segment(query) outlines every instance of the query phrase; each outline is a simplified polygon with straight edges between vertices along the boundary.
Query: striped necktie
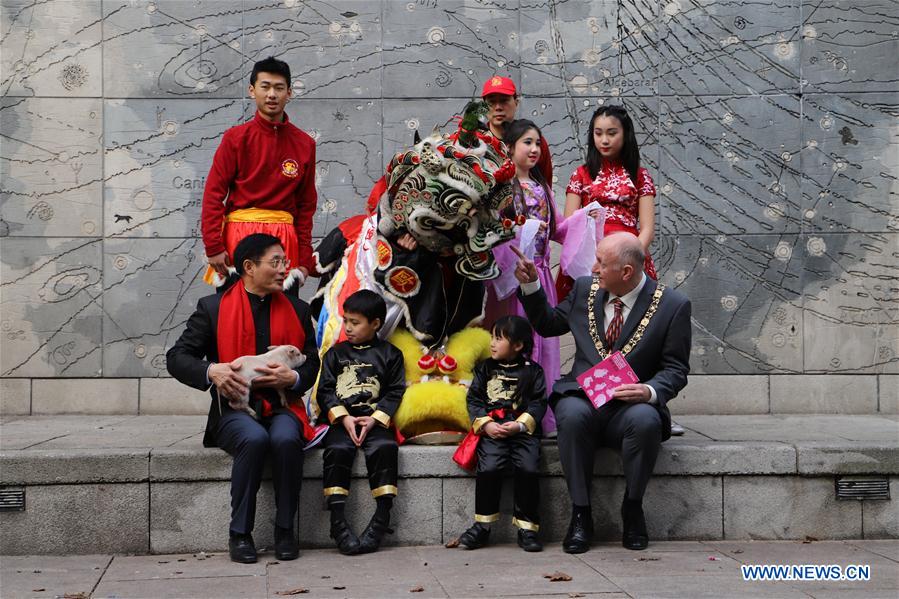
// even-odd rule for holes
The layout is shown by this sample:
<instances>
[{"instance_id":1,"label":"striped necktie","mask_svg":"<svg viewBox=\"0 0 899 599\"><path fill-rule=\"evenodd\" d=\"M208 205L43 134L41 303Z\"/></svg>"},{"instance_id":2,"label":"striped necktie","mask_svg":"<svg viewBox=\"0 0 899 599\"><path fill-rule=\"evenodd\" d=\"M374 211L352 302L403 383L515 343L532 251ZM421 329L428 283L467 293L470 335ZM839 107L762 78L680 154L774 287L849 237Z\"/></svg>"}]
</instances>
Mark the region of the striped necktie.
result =
<instances>
[{"instance_id":1,"label":"striped necktie","mask_svg":"<svg viewBox=\"0 0 899 599\"><path fill-rule=\"evenodd\" d=\"M614 309L614 315L610 322L606 331L606 338L608 348L612 348L620 335L623 323L623 301L619 298L615 298L612 302Z\"/></svg>"}]
</instances>

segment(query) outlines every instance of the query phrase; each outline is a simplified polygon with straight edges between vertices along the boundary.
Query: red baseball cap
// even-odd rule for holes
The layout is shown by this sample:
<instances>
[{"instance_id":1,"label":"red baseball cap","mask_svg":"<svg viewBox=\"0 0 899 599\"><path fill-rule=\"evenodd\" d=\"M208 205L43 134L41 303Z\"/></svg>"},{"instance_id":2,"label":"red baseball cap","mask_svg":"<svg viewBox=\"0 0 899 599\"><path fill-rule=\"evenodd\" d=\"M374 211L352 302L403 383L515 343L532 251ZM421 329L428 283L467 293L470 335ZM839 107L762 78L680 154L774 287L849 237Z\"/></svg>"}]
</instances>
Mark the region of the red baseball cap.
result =
<instances>
[{"instance_id":1,"label":"red baseball cap","mask_svg":"<svg viewBox=\"0 0 899 599\"><path fill-rule=\"evenodd\" d=\"M483 98L491 94L498 94L512 96L517 95L516 87L512 79L505 77L495 75L486 81L483 86L482 93L482 98Z\"/></svg>"}]
</instances>

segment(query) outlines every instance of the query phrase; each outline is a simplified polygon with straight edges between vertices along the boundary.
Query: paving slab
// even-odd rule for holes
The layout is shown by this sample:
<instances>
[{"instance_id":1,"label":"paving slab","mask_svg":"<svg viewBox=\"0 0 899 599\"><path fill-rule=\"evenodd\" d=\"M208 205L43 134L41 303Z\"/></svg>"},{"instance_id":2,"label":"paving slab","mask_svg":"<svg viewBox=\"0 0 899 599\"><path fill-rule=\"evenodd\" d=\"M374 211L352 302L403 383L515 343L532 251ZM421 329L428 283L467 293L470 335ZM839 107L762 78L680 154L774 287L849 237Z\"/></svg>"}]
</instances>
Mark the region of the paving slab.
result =
<instances>
[{"instance_id":1,"label":"paving slab","mask_svg":"<svg viewBox=\"0 0 899 599\"><path fill-rule=\"evenodd\" d=\"M186 597L198 598L205 597L244 599L251 597L266 597L266 578L262 576L226 576L228 577L194 578L176 578L129 581L101 581L91 596L94 599L106 598L113 599L129 598L138 599L182 599Z\"/></svg>"},{"instance_id":2,"label":"paving slab","mask_svg":"<svg viewBox=\"0 0 899 599\"><path fill-rule=\"evenodd\" d=\"M83 593L87 596L96 585L104 574L104 570L113 559L112 555L80 555L76 556L0 556L0 594L6 599L12 599L21 597L38 598L52 598Z\"/></svg>"},{"instance_id":3,"label":"paving slab","mask_svg":"<svg viewBox=\"0 0 899 599\"><path fill-rule=\"evenodd\" d=\"M116 556L103 575L104 581L130 581L180 578L207 578L237 576L264 576L266 572L266 560L252 564L236 564L231 562L227 552L211 553L201 552L190 554Z\"/></svg>"},{"instance_id":4,"label":"paving slab","mask_svg":"<svg viewBox=\"0 0 899 599\"><path fill-rule=\"evenodd\" d=\"M423 588L409 597L448 597L446 592L435 576L426 558L421 557L416 547L386 547L376 553L362 556L343 556L334 549L302 553L299 562L270 562L267 569L269 597L284 596L276 594L300 588L308 589L310 597L394 597L407 594L414 588ZM305 562L310 555L315 562L314 568Z\"/></svg>"},{"instance_id":5,"label":"paving slab","mask_svg":"<svg viewBox=\"0 0 899 599\"><path fill-rule=\"evenodd\" d=\"M389 547L365 556L342 556L334 549L303 550L298 561L279 562L269 553L262 553L257 564L233 564L223 551L208 554L53 556L0 557L2 597L51 597L94 589L92 597L267 597L277 599L292 591L306 589L299 597L561 597L581 596L608 599L651 597L825 597L894 598L899 590L899 562L887 556L899 557L899 541L850 540L827 542L739 541L657 542L644 552L627 551L618 544L598 544L586 553L575 556L563 553L558 543L549 544L543 553L526 554L515 545L493 545L475 552L446 548L440 545ZM739 564L844 564L870 564L873 579L866 582L743 582ZM550 582L544 575L560 571L572 577L571 581Z\"/></svg>"},{"instance_id":6,"label":"paving slab","mask_svg":"<svg viewBox=\"0 0 899 599\"><path fill-rule=\"evenodd\" d=\"M700 575L729 573L734 571L737 561L722 552L707 546L704 551L656 551L657 543L653 543L647 550L638 552L625 549L619 545L621 551L589 552L578 556L581 560L606 576L661 576L673 572L683 575L695 574Z\"/></svg>"},{"instance_id":7,"label":"paving slab","mask_svg":"<svg viewBox=\"0 0 899 599\"><path fill-rule=\"evenodd\" d=\"M888 540L856 540L849 543L855 547L877 554L897 562L899 562L899 541L892 539Z\"/></svg>"},{"instance_id":8,"label":"paving slab","mask_svg":"<svg viewBox=\"0 0 899 599\"><path fill-rule=\"evenodd\" d=\"M15 418L3 421L3 429L0 435L0 449L16 449L37 448L49 440L76 434L89 436L96 434L105 427L126 421L133 417L120 415L106 416L88 416L66 415L64 416L32 416Z\"/></svg>"},{"instance_id":9,"label":"paving slab","mask_svg":"<svg viewBox=\"0 0 899 599\"><path fill-rule=\"evenodd\" d=\"M559 544L553 544L540 553L526 554L516 546L506 545L494 546L474 551L439 548L421 548L420 553L432 568L441 584L452 597L491 597L509 594L529 594L543 596L557 593L620 592L619 588L577 557L563 553ZM562 572L572 577L572 581L552 582L543 575Z\"/></svg>"},{"instance_id":10,"label":"paving slab","mask_svg":"<svg viewBox=\"0 0 899 599\"><path fill-rule=\"evenodd\" d=\"M734 598L759 599L763 598L790 599L808 599L809 595L791 586L786 582L744 582L740 577L739 568L735 566L734 571L726 574L686 575L679 575L672 573L660 576L609 576L609 580L633 598L638 599L648 598L659 599L707 598L711 599Z\"/></svg>"}]
</instances>

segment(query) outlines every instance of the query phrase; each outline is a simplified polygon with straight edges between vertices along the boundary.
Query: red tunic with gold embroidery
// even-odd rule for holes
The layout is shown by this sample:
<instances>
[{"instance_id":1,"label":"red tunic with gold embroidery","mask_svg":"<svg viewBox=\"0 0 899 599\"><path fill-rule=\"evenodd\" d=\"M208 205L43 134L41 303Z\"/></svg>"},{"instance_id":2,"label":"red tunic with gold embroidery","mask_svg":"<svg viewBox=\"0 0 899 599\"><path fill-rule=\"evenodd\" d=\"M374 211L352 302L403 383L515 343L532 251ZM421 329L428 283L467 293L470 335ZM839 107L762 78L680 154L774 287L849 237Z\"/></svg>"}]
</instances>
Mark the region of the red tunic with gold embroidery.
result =
<instances>
[{"instance_id":1,"label":"red tunic with gold embroidery","mask_svg":"<svg viewBox=\"0 0 899 599\"><path fill-rule=\"evenodd\" d=\"M237 210L252 208L287 212L292 216L299 256L291 257L295 267L303 266L311 273L315 272L311 243L312 221L317 203L315 184L316 142L306 133L289 122L286 113L282 123L274 123L265 119L257 112L253 120L226 131L214 158L205 186L201 216L202 234L207 256L213 256L226 250L222 227L225 215Z\"/></svg>"}]
</instances>

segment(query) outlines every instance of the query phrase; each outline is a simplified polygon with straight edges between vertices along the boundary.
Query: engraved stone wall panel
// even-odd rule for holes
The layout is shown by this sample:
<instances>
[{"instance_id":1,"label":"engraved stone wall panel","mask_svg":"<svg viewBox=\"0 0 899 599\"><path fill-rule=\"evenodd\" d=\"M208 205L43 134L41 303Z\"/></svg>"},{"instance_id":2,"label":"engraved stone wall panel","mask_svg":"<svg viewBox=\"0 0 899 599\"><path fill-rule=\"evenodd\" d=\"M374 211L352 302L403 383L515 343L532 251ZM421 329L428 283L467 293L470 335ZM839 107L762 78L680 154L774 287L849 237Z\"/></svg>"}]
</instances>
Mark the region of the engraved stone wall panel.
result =
<instances>
[{"instance_id":1,"label":"engraved stone wall panel","mask_svg":"<svg viewBox=\"0 0 899 599\"><path fill-rule=\"evenodd\" d=\"M381 153L381 100L335 99L331 100L301 99L289 103L288 108L294 122L316 140L317 164L316 185L318 192L318 204L314 220L313 236L324 236L345 218L363 212L366 200L374 184L383 173L384 162Z\"/></svg>"},{"instance_id":2,"label":"engraved stone wall panel","mask_svg":"<svg viewBox=\"0 0 899 599\"><path fill-rule=\"evenodd\" d=\"M801 43L799 39L800 0L776 0L764 3L764 7L739 0L660 0L658 52L659 76L659 92L664 95L747 94L794 93L799 90L799 70Z\"/></svg>"},{"instance_id":3,"label":"engraved stone wall panel","mask_svg":"<svg viewBox=\"0 0 899 599\"><path fill-rule=\"evenodd\" d=\"M853 92L858 91L895 91L899 80L899 71L896 67L896 57L899 53L899 38L896 33L899 22L899 2L895 0L856 0L849 2L842 0L802 0L803 9L802 40L802 75L811 91Z\"/></svg>"},{"instance_id":4,"label":"engraved stone wall panel","mask_svg":"<svg viewBox=\"0 0 899 599\"><path fill-rule=\"evenodd\" d=\"M658 42L658 3L652 0L602 0L591 2L522 2L520 14L522 86L525 94L576 99L599 96L610 98L632 94L651 95L657 92Z\"/></svg>"},{"instance_id":5,"label":"engraved stone wall panel","mask_svg":"<svg viewBox=\"0 0 899 599\"><path fill-rule=\"evenodd\" d=\"M664 214L660 234L684 234L798 233L800 229L799 154L799 101L791 96L697 96L662 97L660 123L661 174L660 189Z\"/></svg>"},{"instance_id":6,"label":"engraved stone wall panel","mask_svg":"<svg viewBox=\"0 0 899 599\"><path fill-rule=\"evenodd\" d=\"M0 290L2 311L0 349L0 377L92 377L101 375L101 332L102 292L101 241L97 239L69 238L21 238L5 237L0 240Z\"/></svg>"},{"instance_id":7,"label":"engraved stone wall panel","mask_svg":"<svg viewBox=\"0 0 899 599\"><path fill-rule=\"evenodd\" d=\"M510 76L518 82L519 44L519 0L491 0L487 2L473 2L469 0L410 0L383 2L383 37L382 68L383 97L388 98L444 98L448 97L469 98L479 94L484 80L495 73Z\"/></svg>"},{"instance_id":8,"label":"engraved stone wall panel","mask_svg":"<svg viewBox=\"0 0 899 599\"><path fill-rule=\"evenodd\" d=\"M35 2L31 0L2 0L0 14L0 91L5 96L102 97L102 30L101 0L90 0L59 2Z\"/></svg>"},{"instance_id":9,"label":"engraved stone wall panel","mask_svg":"<svg viewBox=\"0 0 899 599\"><path fill-rule=\"evenodd\" d=\"M454 117L462 113L468 100L464 99L411 99L407 100L395 100L384 102L383 109L383 149L381 175L385 171L386 166L395 154L412 146L415 132L418 131L422 138L429 136L436 125L442 132L450 132L455 129Z\"/></svg>"},{"instance_id":10,"label":"engraved stone wall panel","mask_svg":"<svg viewBox=\"0 0 899 599\"><path fill-rule=\"evenodd\" d=\"M248 71L253 62L274 55L291 65L292 87L296 97L334 98L377 98L381 96L381 5L377 2L361 2L357 0L317 1L285 0L281 2L246 0L242 6L244 71ZM249 85L247 76L243 86Z\"/></svg>"},{"instance_id":11,"label":"engraved stone wall panel","mask_svg":"<svg viewBox=\"0 0 899 599\"><path fill-rule=\"evenodd\" d=\"M692 300L693 340L690 371L699 374L802 372L803 324L801 274L798 256L792 256L797 236L691 236L681 235L672 242L667 236L659 260L662 281L686 294Z\"/></svg>"},{"instance_id":12,"label":"engraved stone wall panel","mask_svg":"<svg viewBox=\"0 0 899 599\"><path fill-rule=\"evenodd\" d=\"M246 91L249 59L243 49L243 2L239 0L194 0L190 2L158 0L131 0L123 1L105 0L103 4L104 65L103 72L106 98L137 97L242 97Z\"/></svg>"},{"instance_id":13,"label":"engraved stone wall panel","mask_svg":"<svg viewBox=\"0 0 899 599\"><path fill-rule=\"evenodd\" d=\"M803 235L797 243L795 261L803 266L802 276L805 367L806 372L840 372L899 373L899 302L896 297L899 286L899 233L869 234L823 234Z\"/></svg>"},{"instance_id":14,"label":"engraved stone wall panel","mask_svg":"<svg viewBox=\"0 0 899 599\"><path fill-rule=\"evenodd\" d=\"M255 109L248 101L227 99L222 100L183 99L173 100L118 99L106 101L105 136L105 230L108 237L198 237L201 202L206 178L223 133L229 128L251 118Z\"/></svg>"},{"instance_id":15,"label":"engraved stone wall panel","mask_svg":"<svg viewBox=\"0 0 899 599\"><path fill-rule=\"evenodd\" d=\"M802 145L801 155L802 175L801 182L805 229L826 232L899 232L899 185L896 174L899 170L899 137L896 132L899 115L899 93L849 93L840 95L806 94L803 98ZM899 71L894 57L894 70Z\"/></svg>"},{"instance_id":16,"label":"engraved stone wall panel","mask_svg":"<svg viewBox=\"0 0 899 599\"><path fill-rule=\"evenodd\" d=\"M64 102L46 98L4 98L0 103L0 127L2 131L2 145L0 149L0 215L2 219L0 235L25 236L77 236L94 237L102 234L102 105L99 99L69 99Z\"/></svg>"},{"instance_id":17,"label":"engraved stone wall panel","mask_svg":"<svg viewBox=\"0 0 899 599\"><path fill-rule=\"evenodd\" d=\"M150 377L167 376L165 354L181 334L200 297L213 293L213 289L201 280L206 267L202 241L196 238L172 239L107 239L104 244L103 266L104 270L103 359L104 377Z\"/></svg>"},{"instance_id":18,"label":"engraved stone wall panel","mask_svg":"<svg viewBox=\"0 0 899 599\"><path fill-rule=\"evenodd\" d=\"M657 184L655 241L651 249L662 280L692 297L694 325L693 371L704 375L843 372L874 376L896 374L899 241L899 145L897 141L897 0L744 2L740 0L401 0L364 3L353 0L45 0L0 0L0 234L3 306L0 377L164 377L163 351L175 341L198 297L212 291L198 281L203 269L198 223L205 179L224 130L251 118L255 108L247 93L251 64L273 53L289 61L294 78L289 117L318 140L316 240L362 207L393 154L411 145L415 129L426 136L437 123L445 133L455 128L454 118L493 73L512 76L522 94L518 115L539 124L553 151L555 200L561 211L568 177L584 160L590 116L599 105L623 104L633 115L643 163Z\"/></svg>"}]
</instances>

